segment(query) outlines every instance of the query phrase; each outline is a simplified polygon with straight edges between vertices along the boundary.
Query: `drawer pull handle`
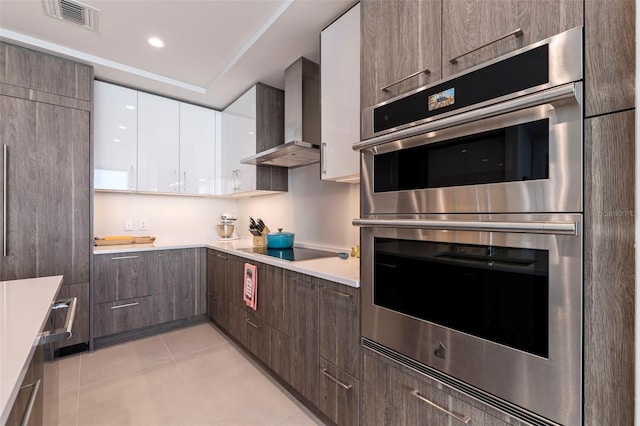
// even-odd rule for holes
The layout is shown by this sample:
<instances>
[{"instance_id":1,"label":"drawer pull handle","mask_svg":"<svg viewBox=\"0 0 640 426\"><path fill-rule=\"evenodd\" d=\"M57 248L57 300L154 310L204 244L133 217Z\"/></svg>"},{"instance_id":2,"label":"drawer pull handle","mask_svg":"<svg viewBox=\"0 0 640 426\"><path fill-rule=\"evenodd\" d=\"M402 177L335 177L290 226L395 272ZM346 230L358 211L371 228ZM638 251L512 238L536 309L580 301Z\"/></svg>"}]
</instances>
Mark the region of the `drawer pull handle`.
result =
<instances>
[{"instance_id":1,"label":"drawer pull handle","mask_svg":"<svg viewBox=\"0 0 640 426\"><path fill-rule=\"evenodd\" d=\"M465 424L467 424L470 422L471 418L468 416L448 410L420 395L419 390L417 389L412 389L411 395L428 404L440 411L448 415Z\"/></svg>"},{"instance_id":2,"label":"drawer pull handle","mask_svg":"<svg viewBox=\"0 0 640 426\"><path fill-rule=\"evenodd\" d=\"M57 342L65 340L71 337L72 333L71 331L75 317L77 302L77 298L75 297L70 298L57 301L52 305L52 310L64 309L68 309L63 327L59 329L42 332L39 337L38 345L43 345Z\"/></svg>"},{"instance_id":3,"label":"drawer pull handle","mask_svg":"<svg viewBox=\"0 0 640 426\"><path fill-rule=\"evenodd\" d=\"M350 294L345 293L341 292L328 288L323 288L324 291L327 291L342 297L347 298L351 298L354 297Z\"/></svg>"},{"instance_id":4,"label":"drawer pull handle","mask_svg":"<svg viewBox=\"0 0 640 426\"><path fill-rule=\"evenodd\" d=\"M135 303L131 303L120 305L110 307L111 310L120 309L122 308L135 306L139 305L139 302L133 302Z\"/></svg>"},{"instance_id":5,"label":"drawer pull handle","mask_svg":"<svg viewBox=\"0 0 640 426\"><path fill-rule=\"evenodd\" d=\"M226 259L224 260L228 259L228 257L224 255L218 254L216 254L217 257L222 259Z\"/></svg>"},{"instance_id":6,"label":"drawer pull handle","mask_svg":"<svg viewBox=\"0 0 640 426\"><path fill-rule=\"evenodd\" d=\"M8 209L7 202L8 199L7 194L7 189L8 185L7 181L8 177L8 171L7 173L8 165L7 166L8 158L8 145L4 144L3 147L3 217L3 256L7 258L7 244L8 222L8 218L7 213Z\"/></svg>"},{"instance_id":7,"label":"drawer pull handle","mask_svg":"<svg viewBox=\"0 0 640 426\"><path fill-rule=\"evenodd\" d=\"M261 328L260 327L260 326L254 323L249 319L247 319L246 322L253 327L257 329Z\"/></svg>"},{"instance_id":8,"label":"drawer pull handle","mask_svg":"<svg viewBox=\"0 0 640 426\"><path fill-rule=\"evenodd\" d=\"M136 255L134 256L128 256L112 257L111 260L116 260L133 259L140 257Z\"/></svg>"},{"instance_id":9,"label":"drawer pull handle","mask_svg":"<svg viewBox=\"0 0 640 426\"><path fill-rule=\"evenodd\" d=\"M517 38L523 36L523 31L519 28L515 30L501 36L489 42L471 50L461 54L449 60L450 64L455 64L460 58L481 49L511 36L515 36Z\"/></svg>"},{"instance_id":10,"label":"drawer pull handle","mask_svg":"<svg viewBox=\"0 0 640 426\"><path fill-rule=\"evenodd\" d=\"M346 390L350 390L352 388L352 384L347 384L339 380L331 375L326 368L321 368L321 372L327 377Z\"/></svg>"},{"instance_id":11,"label":"drawer pull handle","mask_svg":"<svg viewBox=\"0 0 640 426\"><path fill-rule=\"evenodd\" d=\"M419 71L412 74L394 82L380 88L381 91L388 91L389 88L393 86L403 82L409 79L419 75L423 73L428 74L432 73L431 72L428 68L423 70Z\"/></svg>"},{"instance_id":12,"label":"drawer pull handle","mask_svg":"<svg viewBox=\"0 0 640 426\"><path fill-rule=\"evenodd\" d=\"M20 426L24 426L28 425L32 413L36 398L38 394L39 388L41 384L41 379L38 379L37 381L31 384L25 385L20 387L20 390L26 389L30 387L31 389L32 387L29 397L25 412L20 423Z\"/></svg>"}]
</instances>

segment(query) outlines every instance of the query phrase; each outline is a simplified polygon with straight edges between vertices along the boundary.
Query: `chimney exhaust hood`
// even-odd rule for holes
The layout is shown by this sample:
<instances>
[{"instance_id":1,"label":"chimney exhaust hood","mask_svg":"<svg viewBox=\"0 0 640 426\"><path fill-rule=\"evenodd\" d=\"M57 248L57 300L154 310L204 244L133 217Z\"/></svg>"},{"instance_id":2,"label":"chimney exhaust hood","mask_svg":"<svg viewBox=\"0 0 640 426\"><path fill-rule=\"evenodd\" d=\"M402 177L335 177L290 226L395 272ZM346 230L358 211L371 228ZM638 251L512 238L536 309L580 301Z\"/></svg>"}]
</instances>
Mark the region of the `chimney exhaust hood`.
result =
<instances>
[{"instance_id":1,"label":"chimney exhaust hood","mask_svg":"<svg viewBox=\"0 0 640 426\"><path fill-rule=\"evenodd\" d=\"M284 124L285 143L241 160L242 164L265 165L293 168L320 162L320 74L319 65L305 58L301 57L285 70L285 87Z\"/></svg>"}]
</instances>

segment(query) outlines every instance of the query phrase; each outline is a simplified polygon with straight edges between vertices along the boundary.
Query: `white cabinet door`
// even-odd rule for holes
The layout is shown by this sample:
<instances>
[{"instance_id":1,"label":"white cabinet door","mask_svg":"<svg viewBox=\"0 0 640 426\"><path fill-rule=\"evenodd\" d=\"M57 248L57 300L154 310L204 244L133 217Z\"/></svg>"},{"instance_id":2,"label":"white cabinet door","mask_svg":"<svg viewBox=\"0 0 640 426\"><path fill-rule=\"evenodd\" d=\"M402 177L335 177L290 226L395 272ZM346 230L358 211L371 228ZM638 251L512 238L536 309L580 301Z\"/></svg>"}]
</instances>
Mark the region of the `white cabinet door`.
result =
<instances>
[{"instance_id":1,"label":"white cabinet door","mask_svg":"<svg viewBox=\"0 0 640 426\"><path fill-rule=\"evenodd\" d=\"M174 100L139 92L138 97L138 105L139 109L138 120L138 191L147 192L179 193L179 102Z\"/></svg>"},{"instance_id":2,"label":"white cabinet door","mask_svg":"<svg viewBox=\"0 0 640 426\"><path fill-rule=\"evenodd\" d=\"M94 188L110 190L136 190L137 146L137 137L138 91L103 82L95 81L94 86Z\"/></svg>"},{"instance_id":3,"label":"white cabinet door","mask_svg":"<svg viewBox=\"0 0 640 426\"><path fill-rule=\"evenodd\" d=\"M352 145L360 140L360 4L357 4L327 28L321 32L321 153L322 180L328 180L359 183L359 154L352 150Z\"/></svg>"},{"instance_id":4,"label":"white cabinet door","mask_svg":"<svg viewBox=\"0 0 640 426\"><path fill-rule=\"evenodd\" d=\"M256 190L256 166L239 163L242 159L255 154L256 140L256 90L255 85L223 111L222 127L223 161L223 194L228 195Z\"/></svg>"},{"instance_id":5,"label":"white cabinet door","mask_svg":"<svg viewBox=\"0 0 640 426\"><path fill-rule=\"evenodd\" d=\"M180 163L179 171L180 193L213 195L215 179L214 169L215 159L216 121L218 112L213 110L184 103L180 103L180 153L179 157Z\"/></svg>"}]
</instances>

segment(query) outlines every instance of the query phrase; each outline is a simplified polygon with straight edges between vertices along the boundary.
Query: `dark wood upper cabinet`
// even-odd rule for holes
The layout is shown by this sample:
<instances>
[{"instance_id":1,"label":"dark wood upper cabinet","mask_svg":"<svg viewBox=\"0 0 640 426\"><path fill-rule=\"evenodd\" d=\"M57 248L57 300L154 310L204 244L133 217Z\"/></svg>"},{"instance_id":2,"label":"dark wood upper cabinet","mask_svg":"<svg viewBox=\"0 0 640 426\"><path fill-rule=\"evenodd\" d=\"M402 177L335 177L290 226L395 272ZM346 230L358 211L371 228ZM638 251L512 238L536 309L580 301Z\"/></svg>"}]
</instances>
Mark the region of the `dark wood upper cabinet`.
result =
<instances>
[{"instance_id":1,"label":"dark wood upper cabinet","mask_svg":"<svg viewBox=\"0 0 640 426\"><path fill-rule=\"evenodd\" d=\"M635 4L634 0L585 0L585 115L588 117L635 107Z\"/></svg>"},{"instance_id":2,"label":"dark wood upper cabinet","mask_svg":"<svg viewBox=\"0 0 640 426\"><path fill-rule=\"evenodd\" d=\"M583 1L577 0L443 0L442 15L442 77L449 76L554 35L581 25L583 21ZM518 29L522 31L521 35L503 37ZM451 63L451 59L458 58L455 63Z\"/></svg>"},{"instance_id":3,"label":"dark wood upper cabinet","mask_svg":"<svg viewBox=\"0 0 640 426\"><path fill-rule=\"evenodd\" d=\"M4 64L0 68L0 82L10 85L75 99L91 101L92 93L93 69L89 66L51 55L7 43L0 43L0 64Z\"/></svg>"},{"instance_id":4,"label":"dark wood upper cabinet","mask_svg":"<svg viewBox=\"0 0 640 426\"><path fill-rule=\"evenodd\" d=\"M441 6L439 0L406 1L402 0L362 0L361 5L361 107L365 108L433 82L438 81L441 77L441 51L440 47L441 31ZM386 91L382 88L391 85ZM391 84L407 78L402 82ZM429 73L421 72L429 69Z\"/></svg>"}]
</instances>

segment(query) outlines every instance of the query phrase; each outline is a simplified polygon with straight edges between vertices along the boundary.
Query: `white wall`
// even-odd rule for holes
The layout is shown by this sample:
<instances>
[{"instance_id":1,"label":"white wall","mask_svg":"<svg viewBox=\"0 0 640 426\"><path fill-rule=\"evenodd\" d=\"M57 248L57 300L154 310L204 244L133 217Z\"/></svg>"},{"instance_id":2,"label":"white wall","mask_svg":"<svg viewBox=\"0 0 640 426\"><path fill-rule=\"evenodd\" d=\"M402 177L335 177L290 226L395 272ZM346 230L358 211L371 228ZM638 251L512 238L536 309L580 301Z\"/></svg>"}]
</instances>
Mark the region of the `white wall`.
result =
<instances>
[{"instance_id":1,"label":"white wall","mask_svg":"<svg viewBox=\"0 0 640 426\"><path fill-rule=\"evenodd\" d=\"M238 204L235 199L143 194L96 192L94 196L94 236L101 237L108 235L149 235L172 238L179 237L218 237L216 226L220 221L220 215L225 212L237 214ZM124 219L133 219L134 231L124 231ZM140 231L138 227L139 219L148 219L148 231Z\"/></svg>"},{"instance_id":2,"label":"white wall","mask_svg":"<svg viewBox=\"0 0 640 426\"><path fill-rule=\"evenodd\" d=\"M295 233L295 242L313 246L320 246L333 249L347 250L359 243L359 229L351 225L352 219L359 217L360 185L320 181L319 163L289 170L289 192L282 194L258 196L239 200L237 230L249 236L247 229L249 217L261 218L274 233L280 226L286 231Z\"/></svg>"}]
</instances>

